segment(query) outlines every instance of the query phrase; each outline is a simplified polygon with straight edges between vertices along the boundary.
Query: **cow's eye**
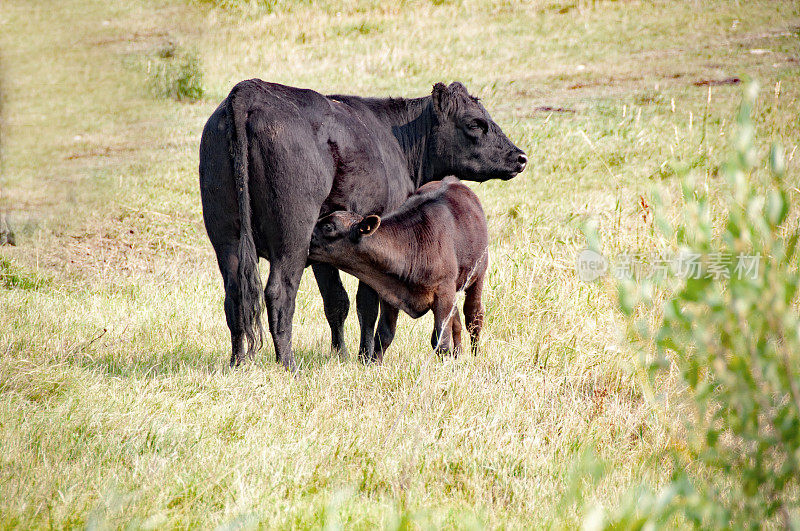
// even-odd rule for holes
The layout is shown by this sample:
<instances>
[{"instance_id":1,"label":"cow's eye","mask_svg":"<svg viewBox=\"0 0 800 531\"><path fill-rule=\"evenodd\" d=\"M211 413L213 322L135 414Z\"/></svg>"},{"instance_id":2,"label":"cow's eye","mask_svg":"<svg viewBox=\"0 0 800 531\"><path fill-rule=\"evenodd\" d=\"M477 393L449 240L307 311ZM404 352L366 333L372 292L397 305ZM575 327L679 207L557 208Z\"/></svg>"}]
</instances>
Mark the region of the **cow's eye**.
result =
<instances>
[{"instance_id":1,"label":"cow's eye","mask_svg":"<svg viewBox=\"0 0 800 531\"><path fill-rule=\"evenodd\" d=\"M477 134L484 133L488 130L488 124L485 120L480 118L476 118L467 123L467 128L472 132Z\"/></svg>"}]
</instances>

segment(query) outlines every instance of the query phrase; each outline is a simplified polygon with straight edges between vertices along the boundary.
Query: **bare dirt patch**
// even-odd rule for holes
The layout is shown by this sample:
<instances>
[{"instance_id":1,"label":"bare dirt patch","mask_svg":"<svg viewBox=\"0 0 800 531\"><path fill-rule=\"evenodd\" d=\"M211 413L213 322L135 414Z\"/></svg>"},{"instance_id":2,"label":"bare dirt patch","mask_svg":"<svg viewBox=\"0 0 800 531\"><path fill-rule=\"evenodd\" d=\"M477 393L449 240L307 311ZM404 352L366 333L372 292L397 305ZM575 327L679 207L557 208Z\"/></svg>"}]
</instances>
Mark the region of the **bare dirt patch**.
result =
<instances>
[{"instance_id":1,"label":"bare dirt patch","mask_svg":"<svg viewBox=\"0 0 800 531\"><path fill-rule=\"evenodd\" d=\"M573 109L561 107L544 106L534 107L534 111L538 112L551 113L576 113L577 111Z\"/></svg>"},{"instance_id":2,"label":"bare dirt patch","mask_svg":"<svg viewBox=\"0 0 800 531\"><path fill-rule=\"evenodd\" d=\"M712 80L707 79L693 82L693 85L698 87L707 86L714 86L735 85L741 83L741 79L737 77L730 77L716 80L710 79Z\"/></svg>"}]
</instances>

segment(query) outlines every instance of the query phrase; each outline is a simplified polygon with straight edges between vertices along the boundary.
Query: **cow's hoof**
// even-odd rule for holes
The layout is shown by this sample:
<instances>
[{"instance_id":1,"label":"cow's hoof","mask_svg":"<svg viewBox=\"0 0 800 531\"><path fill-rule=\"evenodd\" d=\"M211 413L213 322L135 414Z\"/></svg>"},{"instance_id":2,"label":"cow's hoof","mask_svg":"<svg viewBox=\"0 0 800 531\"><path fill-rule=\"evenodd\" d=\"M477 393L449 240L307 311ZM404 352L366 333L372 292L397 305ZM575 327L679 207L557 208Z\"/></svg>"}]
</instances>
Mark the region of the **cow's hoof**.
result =
<instances>
[{"instance_id":1,"label":"cow's hoof","mask_svg":"<svg viewBox=\"0 0 800 531\"><path fill-rule=\"evenodd\" d=\"M282 366L289 372L295 376L298 372L298 366L293 356L281 360Z\"/></svg>"},{"instance_id":2,"label":"cow's hoof","mask_svg":"<svg viewBox=\"0 0 800 531\"><path fill-rule=\"evenodd\" d=\"M336 357L342 362L346 362L349 358L349 354L347 348L344 346L338 347L340 348L334 347L331 348L331 357Z\"/></svg>"}]
</instances>

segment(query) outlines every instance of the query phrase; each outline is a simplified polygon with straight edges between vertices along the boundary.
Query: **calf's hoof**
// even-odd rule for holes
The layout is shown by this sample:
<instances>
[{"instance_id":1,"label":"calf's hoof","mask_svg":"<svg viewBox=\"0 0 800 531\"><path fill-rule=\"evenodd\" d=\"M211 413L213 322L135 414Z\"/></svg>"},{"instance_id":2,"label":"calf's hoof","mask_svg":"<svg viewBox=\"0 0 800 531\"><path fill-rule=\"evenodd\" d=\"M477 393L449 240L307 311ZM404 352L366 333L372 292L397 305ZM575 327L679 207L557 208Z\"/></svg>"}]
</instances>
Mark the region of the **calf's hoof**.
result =
<instances>
[{"instance_id":1,"label":"calf's hoof","mask_svg":"<svg viewBox=\"0 0 800 531\"><path fill-rule=\"evenodd\" d=\"M457 358L462 350L460 346L456 346L455 348L439 348L435 350L436 354L437 354L441 360L445 357L450 357Z\"/></svg>"}]
</instances>

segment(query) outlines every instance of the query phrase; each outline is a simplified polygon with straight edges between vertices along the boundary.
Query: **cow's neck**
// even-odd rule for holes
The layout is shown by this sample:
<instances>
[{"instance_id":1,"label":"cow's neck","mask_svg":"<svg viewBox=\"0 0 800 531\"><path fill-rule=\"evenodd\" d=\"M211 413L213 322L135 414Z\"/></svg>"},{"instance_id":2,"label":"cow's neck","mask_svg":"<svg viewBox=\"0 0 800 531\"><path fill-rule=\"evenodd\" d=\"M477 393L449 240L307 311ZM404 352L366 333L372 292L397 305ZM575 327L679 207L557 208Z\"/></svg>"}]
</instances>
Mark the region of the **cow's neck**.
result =
<instances>
[{"instance_id":1,"label":"cow's neck","mask_svg":"<svg viewBox=\"0 0 800 531\"><path fill-rule=\"evenodd\" d=\"M394 100L392 105L386 107L380 118L391 127L391 131L397 140L406 159L409 175L416 188L425 183L440 177L431 150L432 129L435 121L432 104L431 96L421 98L401 100Z\"/></svg>"}]
</instances>

